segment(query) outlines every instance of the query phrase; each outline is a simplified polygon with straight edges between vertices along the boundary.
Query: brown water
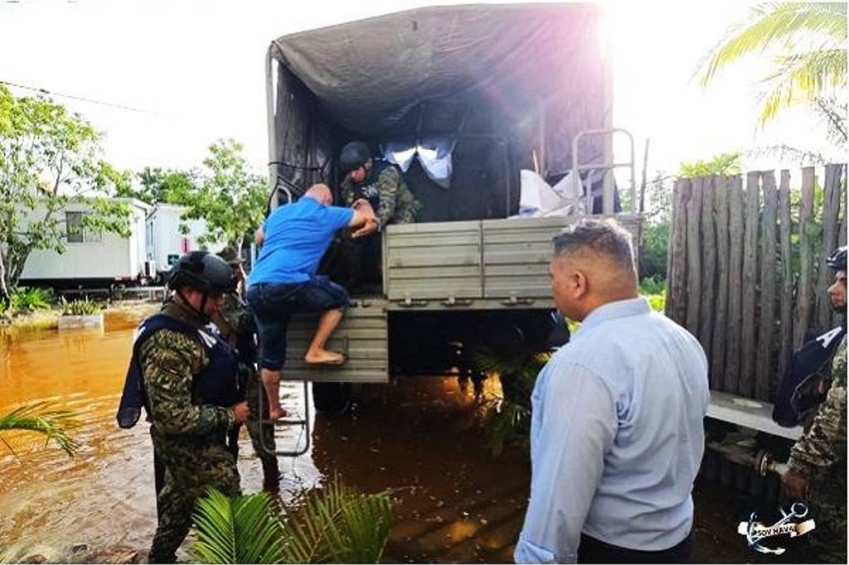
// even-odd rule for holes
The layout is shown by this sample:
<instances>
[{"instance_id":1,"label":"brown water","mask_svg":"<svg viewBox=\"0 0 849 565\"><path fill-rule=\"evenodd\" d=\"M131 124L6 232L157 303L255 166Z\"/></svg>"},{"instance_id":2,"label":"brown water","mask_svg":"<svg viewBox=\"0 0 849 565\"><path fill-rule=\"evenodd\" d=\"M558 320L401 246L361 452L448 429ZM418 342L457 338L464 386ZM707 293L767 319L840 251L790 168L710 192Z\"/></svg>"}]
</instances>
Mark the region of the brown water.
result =
<instances>
[{"instance_id":1,"label":"brown water","mask_svg":"<svg viewBox=\"0 0 849 565\"><path fill-rule=\"evenodd\" d=\"M335 418L312 415L310 449L303 457L280 458L282 497L319 484L338 473L346 483L368 493L391 489L399 503L385 562L512 562L512 548L521 527L528 492L529 472L526 452L508 451L494 459L483 445L480 407L471 391L460 388L455 378L402 378L389 385L362 385L354 390L355 404L351 413ZM146 423L129 430L119 430L113 421L138 316L110 314L104 331L31 332L21 335L0 334L0 414L25 402L47 400L77 413L83 425L73 433L82 446L72 459L54 446L45 447L36 435L3 433L0 438L0 547L34 547L51 558L48 550L83 543L94 549L119 546L147 550L156 525L151 447ZM696 562L767 562L764 557L750 551L736 531L734 493L712 485L696 484ZM245 493L259 491L262 483L261 469L244 432L239 463ZM305 413L301 384L284 384L284 407L297 415ZM296 428L280 431L279 447L290 449L307 438ZM487 382L486 395L498 394L498 380Z\"/></svg>"},{"instance_id":2,"label":"brown water","mask_svg":"<svg viewBox=\"0 0 849 565\"><path fill-rule=\"evenodd\" d=\"M82 425L72 433L81 446L73 458L33 434L3 434L0 453L0 540L8 546L64 547L82 543L94 547L117 545L146 550L156 525L151 448L146 423L127 431L116 427L114 417L138 318L132 316L108 315L105 330L42 331L0 340L0 414L29 401L47 401L76 413ZM396 525L388 551L389 560L415 561L436 560L507 560L520 523L527 489L526 455L518 453L494 459L483 448L479 426L479 408L471 391L461 390L454 378L402 379L398 384L362 386L355 390L356 403L350 414L334 419L312 415L311 450L298 458L281 458L283 496L318 484L337 473L347 483L369 493L391 488L399 502ZM239 464L244 492L256 492L262 485L261 469L244 434ZM304 401L301 384L288 384L283 404L292 412L303 415ZM278 437L279 447L291 448L307 438L294 427Z\"/></svg>"}]
</instances>

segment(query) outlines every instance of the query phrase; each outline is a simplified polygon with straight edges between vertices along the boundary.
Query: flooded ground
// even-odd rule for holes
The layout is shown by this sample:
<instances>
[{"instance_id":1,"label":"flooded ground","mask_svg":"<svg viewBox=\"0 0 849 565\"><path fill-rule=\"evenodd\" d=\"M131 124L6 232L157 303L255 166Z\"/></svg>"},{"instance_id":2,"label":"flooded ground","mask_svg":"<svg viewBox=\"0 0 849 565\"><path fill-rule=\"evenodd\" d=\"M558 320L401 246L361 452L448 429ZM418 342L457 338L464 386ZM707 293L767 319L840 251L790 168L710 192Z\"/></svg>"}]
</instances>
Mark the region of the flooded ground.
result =
<instances>
[{"instance_id":1,"label":"flooded ground","mask_svg":"<svg viewBox=\"0 0 849 565\"><path fill-rule=\"evenodd\" d=\"M385 562L508 562L523 519L529 480L527 454L516 449L494 459L483 446L479 406L471 390L462 390L454 378L408 378L389 385L363 385L354 390L355 404L350 413L336 418L313 416L310 450L302 457L281 459L283 495L316 485L338 472L345 482L367 493L391 489L399 503ZM83 425L73 433L82 445L74 458L27 435L4 434L0 447L0 547L26 547L49 558L62 559L59 549L82 543L91 549L116 547L143 552L147 549L156 526L151 448L145 423L131 430L118 430L114 417L137 317L121 314L108 316L105 331L47 331L0 341L0 413L27 401L48 400L77 413ZM698 562L763 562L736 533L734 495L713 485L699 484L696 489ZM245 493L261 489L261 468L244 433L239 464ZM304 399L299 385L289 385L284 405L291 411L303 413ZM307 438L296 429L289 429L281 439L284 448ZM89 560L101 560L90 552Z\"/></svg>"}]
</instances>

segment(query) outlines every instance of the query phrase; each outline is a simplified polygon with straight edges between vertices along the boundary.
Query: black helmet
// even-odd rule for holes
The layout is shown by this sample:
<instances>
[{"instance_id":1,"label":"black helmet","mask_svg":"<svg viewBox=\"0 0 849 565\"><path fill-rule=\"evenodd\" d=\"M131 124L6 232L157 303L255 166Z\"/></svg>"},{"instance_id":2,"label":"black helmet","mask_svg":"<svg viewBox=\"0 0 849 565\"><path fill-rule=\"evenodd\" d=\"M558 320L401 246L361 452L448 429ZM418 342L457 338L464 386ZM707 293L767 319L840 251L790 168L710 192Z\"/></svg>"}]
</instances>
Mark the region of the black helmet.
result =
<instances>
[{"instance_id":1,"label":"black helmet","mask_svg":"<svg viewBox=\"0 0 849 565\"><path fill-rule=\"evenodd\" d=\"M829 268L836 270L846 270L847 258L847 246L842 246L836 250L826 259L826 263Z\"/></svg>"},{"instance_id":2,"label":"black helmet","mask_svg":"<svg viewBox=\"0 0 849 565\"><path fill-rule=\"evenodd\" d=\"M187 287L213 294L229 292L235 288L235 277L232 269L225 260L218 256L204 251L192 251L182 256L172 270L168 280L168 285L175 290Z\"/></svg>"},{"instance_id":3,"label":"black helmet","mask_svg":"<svg viewBox=\"0 0 849 565\"><path fill-rule=\"evenodd\" d=\"M343 175L351 171L358 168L363 165L372 158L372 153L367 143L359 141L352 141L345 145L340 152L339 159L339 166Z\"/></svg>"}]
</instances>

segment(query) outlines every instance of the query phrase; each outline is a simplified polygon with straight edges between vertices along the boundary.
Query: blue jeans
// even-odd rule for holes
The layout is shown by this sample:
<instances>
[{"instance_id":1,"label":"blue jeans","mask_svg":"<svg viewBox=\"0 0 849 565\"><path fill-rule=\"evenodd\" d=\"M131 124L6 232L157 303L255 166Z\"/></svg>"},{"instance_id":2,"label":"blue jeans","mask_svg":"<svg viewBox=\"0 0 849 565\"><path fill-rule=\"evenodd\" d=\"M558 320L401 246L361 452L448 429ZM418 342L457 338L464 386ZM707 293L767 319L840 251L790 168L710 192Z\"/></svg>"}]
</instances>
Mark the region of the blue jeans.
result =
<instances>
[{"instance_id":1,"label":"blue jeans","mask_svg":"<svg viewBox=\"0 0 849 565\"><path fill-rule=\"evenodd\" d=\"M247 293L247 302L256 322L260 346L259 363L261 368L276 371L281 370L285 363L287 343L286 337L289 320L295 312L324 312L330 310L344 308L349 304L349 298L346 289L323 276L315 276L309 282L294 284L281 284L263 283L251 285Z\"/></svg>"}]
</instances>

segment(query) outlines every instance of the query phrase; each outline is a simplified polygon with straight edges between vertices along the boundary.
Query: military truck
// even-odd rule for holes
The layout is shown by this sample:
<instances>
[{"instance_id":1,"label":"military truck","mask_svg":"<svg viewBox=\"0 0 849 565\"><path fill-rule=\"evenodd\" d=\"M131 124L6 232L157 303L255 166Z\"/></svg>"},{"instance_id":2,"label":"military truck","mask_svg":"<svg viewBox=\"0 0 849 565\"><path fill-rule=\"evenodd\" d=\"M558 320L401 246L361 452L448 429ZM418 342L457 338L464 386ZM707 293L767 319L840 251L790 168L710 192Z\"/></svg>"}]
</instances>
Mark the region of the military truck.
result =
<instances>
[{"instance_id":1,"label":"military truck","mask_svg":"<svg viewBox=\"0 0 849 565\"><path fill-rule=\"evenodd\" d=\"M615 217L639 242L639 214L619 210L612 169L630 168L630 204L634 205L633 142L630 163L613 163L611 100L611 70L599 32L601 14L597 5L571 4L563 5L469 5L418 9L284 36L272 41L267 53L267 109L269 138L270 206L296 199L313 183L324 182L339 192L337 157L341 146L352 140L364 140L387 153L412 160L403 178L422 205L416 224L390 225L382 232L382 289L378 294L357 295L327 347L345 352L347 360L342 366L317 368L305 365L303 355L315 328L316 318L307 316L292 320L284 379L329 383L386 382L393 375L451 374L469 370L469 353L479 346L534 349L551 344L565 324L554 322L548 268L552 237L581 215L519 218L521 170L533 170L551 184L571 173L585 195L584 213ZM320 410L337 408L346 388L314 385L315 406Z\"/></svg>"}]
</instances>

